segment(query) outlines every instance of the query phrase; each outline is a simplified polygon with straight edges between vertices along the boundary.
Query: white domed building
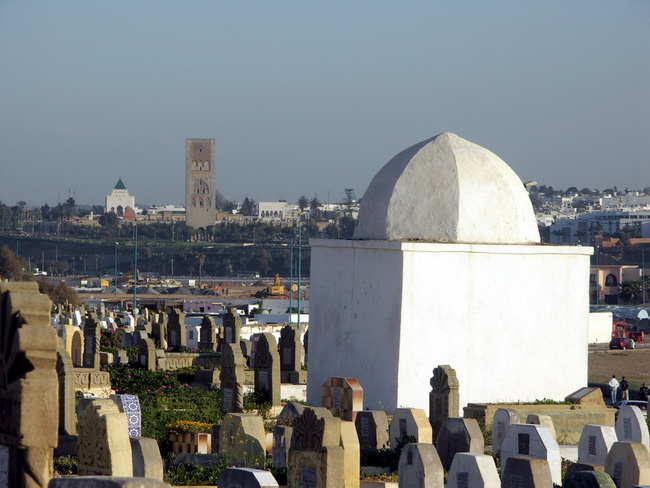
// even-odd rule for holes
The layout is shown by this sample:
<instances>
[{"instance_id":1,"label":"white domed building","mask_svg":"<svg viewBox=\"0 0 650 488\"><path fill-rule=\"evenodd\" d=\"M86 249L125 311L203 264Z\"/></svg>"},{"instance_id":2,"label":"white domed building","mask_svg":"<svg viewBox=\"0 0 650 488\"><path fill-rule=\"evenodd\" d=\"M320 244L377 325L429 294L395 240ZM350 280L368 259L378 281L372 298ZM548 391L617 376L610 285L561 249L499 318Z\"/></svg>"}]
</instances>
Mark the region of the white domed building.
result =
<instances>
[{"instance_id":1,"label":"white domed building","mask_svg":"<svg viewBox=\"0 0 650 488\"><path fill-rule=\"evenodd\" d=\"M308 397L309 404L320 404L321 384L331 376L355 377L364 389L364 408L393 410L399 407L429 408L430 381L434 367L449 364L458 374L461 408L471 402L513 402L547 398L560 400L587 383L588 283L591 248L541 245L530 199L520 179L504 161L490 151L450 133L443 133L400 152L376 174L361 201L358 225L352 240L312 239Z\"/></svg>"}]
</instances>

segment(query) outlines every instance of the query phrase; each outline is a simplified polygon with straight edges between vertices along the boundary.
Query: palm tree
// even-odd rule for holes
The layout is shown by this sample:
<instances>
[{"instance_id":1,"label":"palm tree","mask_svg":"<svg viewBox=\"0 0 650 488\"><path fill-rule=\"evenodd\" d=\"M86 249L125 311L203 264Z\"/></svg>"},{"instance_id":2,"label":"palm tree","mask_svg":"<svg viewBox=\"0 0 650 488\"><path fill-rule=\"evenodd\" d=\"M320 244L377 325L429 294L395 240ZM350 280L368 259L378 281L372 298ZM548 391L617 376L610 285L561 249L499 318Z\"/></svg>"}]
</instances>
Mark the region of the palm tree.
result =
<instances>
[{"instance_id":1,"label":"palm tree","mask_svg":"<svg viewBox=\"0 0 650 488\"><path fill-rule=\"evenodd\" d=\"M201 287L202 269L203 265L205 262L206 257L204 254L200 253L196 255L196 258L198 262L199 270L199 288Z\"/></svg>"},{"instance_id":2,"label":"palm tree","mask_svg":"<svg viewBox=\"0 0 650 488\"><path fill-rule=\"evenodd\" d=\"M297 204L299 207L301 212L305 210L304 209L308 207L309 203L309 201L306 196L302 195L298 198Z\"/></svg>"}]
</instances>

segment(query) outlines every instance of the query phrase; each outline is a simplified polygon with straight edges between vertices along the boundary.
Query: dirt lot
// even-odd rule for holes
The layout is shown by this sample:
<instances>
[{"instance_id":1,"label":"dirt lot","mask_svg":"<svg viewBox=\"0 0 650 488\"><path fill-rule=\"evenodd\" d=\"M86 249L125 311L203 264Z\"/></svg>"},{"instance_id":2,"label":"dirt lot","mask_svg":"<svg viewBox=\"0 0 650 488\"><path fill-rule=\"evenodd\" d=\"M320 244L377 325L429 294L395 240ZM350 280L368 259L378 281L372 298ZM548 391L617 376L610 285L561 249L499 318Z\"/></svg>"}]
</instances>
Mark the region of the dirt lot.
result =
<instances>
[{"instance_id":1,"label":"dirt lot","mask_svg":"<svg viewBox=\"0 0 650 488\"><path fill-rule=\"evenodd\" d=\"M638 390L642 383L650 384L650 343L646 344L639 344L635 350L609 350L607 344L601 344L589 347L589 382L606 383L610 380L612 375L615 374L618 380L624 375L630 383L630 388L634 390Z\"/></svg>"}]
</instances>

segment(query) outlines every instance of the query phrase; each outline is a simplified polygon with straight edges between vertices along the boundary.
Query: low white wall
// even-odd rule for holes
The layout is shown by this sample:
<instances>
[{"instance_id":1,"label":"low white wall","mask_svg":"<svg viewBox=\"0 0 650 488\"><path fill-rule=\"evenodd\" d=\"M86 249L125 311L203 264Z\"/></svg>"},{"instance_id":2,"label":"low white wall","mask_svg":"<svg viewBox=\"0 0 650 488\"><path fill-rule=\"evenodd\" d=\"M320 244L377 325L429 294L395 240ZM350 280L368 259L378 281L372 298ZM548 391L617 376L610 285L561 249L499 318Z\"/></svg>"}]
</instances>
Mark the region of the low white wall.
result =
<instances>
[{"instance_id":1,"label":"low white wall","mask_svg":"<svg viewBox=\"0 0 650 488\"><path fill-rule=\"evenodd\" d=\"M532 245L479 245L376 241L312 240L310 338L308 362L308 402L320 405L321 385L330 376L356 377L364 390L364 407L391 411L398 407L415 407L429 411L430 380L435 366L447 364L456 370L460 384L461 407L470 402L514 402L547 398L559 400L587 383L588 283L591 248Z\"/></svg>"},{"instance_id":2,"label":"low white wall","mask_svg":"<svg viewBox=\"0 0 650 488\"><path fill-rule=\"evenodd\" d=\"M588 341L590 344L597 343L608 343L611 339L613 319L613 314L610 312L595 312L589 314L589 324Z\"/></svg>"}]
</instances>

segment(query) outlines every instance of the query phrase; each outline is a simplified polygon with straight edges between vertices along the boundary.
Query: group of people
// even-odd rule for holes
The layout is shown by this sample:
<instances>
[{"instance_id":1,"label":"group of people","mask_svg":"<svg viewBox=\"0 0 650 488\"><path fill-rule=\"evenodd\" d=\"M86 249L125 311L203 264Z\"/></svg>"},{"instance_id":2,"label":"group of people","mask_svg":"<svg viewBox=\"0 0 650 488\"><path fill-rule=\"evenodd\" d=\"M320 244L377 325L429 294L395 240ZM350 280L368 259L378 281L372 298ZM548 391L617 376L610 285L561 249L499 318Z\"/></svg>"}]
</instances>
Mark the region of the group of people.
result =
<instances>
[{"instance_id":1,"label":"group of people","mask_svg":"<svg viewBox=\"0 0 650 488\"><path fill-rule=\"evenodd\" d=\"M621 391L621 401L625 400L629 400L629 383L623 375L620 384L615 375L614 374L609 382L609 386L611 391L611 404L615 405L617 401L617 395L619 387ZM647 401L650 396L650 389L644 382L639 390L639 396L642 401Z\"/></svg>"}]
</instances>

